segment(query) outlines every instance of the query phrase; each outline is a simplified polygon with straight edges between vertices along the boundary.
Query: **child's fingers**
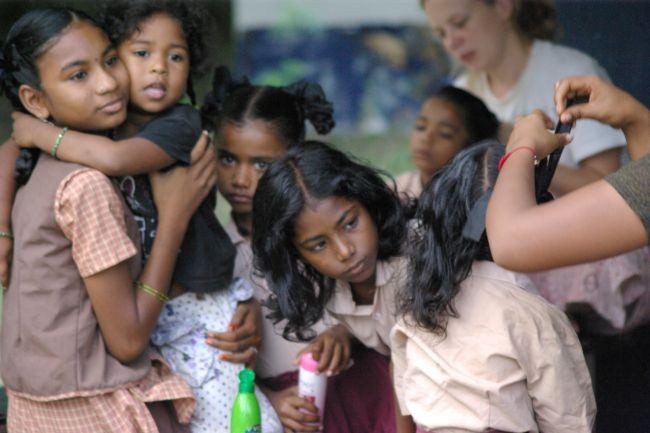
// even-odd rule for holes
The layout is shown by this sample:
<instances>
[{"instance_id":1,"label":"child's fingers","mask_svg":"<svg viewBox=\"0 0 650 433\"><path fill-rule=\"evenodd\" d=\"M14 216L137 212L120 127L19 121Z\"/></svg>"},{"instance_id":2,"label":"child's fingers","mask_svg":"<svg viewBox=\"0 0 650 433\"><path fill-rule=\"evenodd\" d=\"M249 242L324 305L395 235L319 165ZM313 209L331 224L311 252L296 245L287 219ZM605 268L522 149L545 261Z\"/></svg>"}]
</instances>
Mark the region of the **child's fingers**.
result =
<instances>
[{"instance_id":1,"label":"child's fingers","mask_svg":"<svg viewBox=\"0 0 650 433\"><path fill-rule=\"evenodd\" d=\"M329 363L326 367L326 372L327 370L328 375L332 375L340 373L342 366L343 349L340 344L335 344L332 351L332 355Z\"/></svg>"},{"instance_id":2,"label":"child's fingers","mask_svg":"<svg viewBox=\"0 0 650 433\"><path fill-rule=\"evenodd\" d=\"M234 331L241 327L243 324L250 311L250 309L246 307L246 304L238 304L238 305L231 319L229 326L229 331Z\"/></svg>"},{"instance_id":3,"label":"child's fingers","mask_svg":"<svg viewBox=\"0 0 650 433\"><path fill-rule=\"evenodd\" d=\"M254 368L256 364L258 350L254 347L250 347L246 350L241 352L235 353L224 353L219 356L219 359L228 362L238 364L245 364L249 368Z\"/></svg>"},{"instance_id":4,"label":"child's fingers","mask_svg":"<svg viewBox=\"0 0 650 433\"><path fill-rule=\"evenodd\" d=\"M333 338L324 338L322 345L322 349L320 352L320 356L318 360L318 371L321 372L328 370L334 354L336 346L337 346Z\"/></svg>"},{"instance_id":5,"label":"child's fingers","mask_svg":"<svg viewBox=\"0 0 650 433\"><path fill-rule=\"evenodd\" d=\"M206 343L223 351L235 353L245 351L251 347L255 347L259 345L259 339L255 336L248 336L235 338L231 338L236 332L232 333L207 334Z\"/></svg>"},{"instance_id":6,"label":"child's fingers","mask_svg":"<svg viewBox=\"0 0 650 433\"><path fill-rule=\"evenodd\" d=\"M304 353L311 352L313 359L318 361L321 357L322 345L323 344L322 339L317 338L310 344L298 352L296 356L293 361L294 365L298 365L300 363L300 359Z\"/></svg>"},{"instance_id":7,"label":"child's fingers","mask_svg":"<svg viewBox=\"0 0 650 433\"><path fill-rule=\"evenodd\" d=\"M315 406L303 398L296 396L290 396L281 409L281 416L283 425L294 430L303 432L306 431L320 431L321 429L319 425L320 417Z\"/></svg>"},{"instance_id":8,"label":"child's fingers","mask_svg":"<svg viewBox=\"0 0 650 433\"><path fill-rule=\"evenodd\" d=\"M209 141L209 137L206 131L202 131L202 133L195 145L191 153L191 162L193 163L201 158L201 157L206 151L208 147Z\"/></svg>"}]
</instances>

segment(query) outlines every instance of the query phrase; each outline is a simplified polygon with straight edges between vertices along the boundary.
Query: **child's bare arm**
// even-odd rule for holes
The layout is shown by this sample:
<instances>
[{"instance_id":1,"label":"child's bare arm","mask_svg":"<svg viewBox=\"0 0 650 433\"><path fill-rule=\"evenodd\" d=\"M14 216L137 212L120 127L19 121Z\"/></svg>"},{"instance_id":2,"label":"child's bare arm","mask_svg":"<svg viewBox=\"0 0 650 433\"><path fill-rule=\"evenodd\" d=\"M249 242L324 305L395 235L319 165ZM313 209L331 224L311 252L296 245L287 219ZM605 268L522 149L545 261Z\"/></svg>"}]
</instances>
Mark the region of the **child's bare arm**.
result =
<instances>
[{"instance_id":1,"label":"child's bare arm","mask_svg":"<svg viewBox=\"0 0 650 433\"><path fill-rule=\"evenodd\" d=\"M138 281L162 294L167 292L181 242L188 223L194 211L212 189L216 181L216 168L214 162L214 152L204 137L199 149L201 157L190 167L179 167L168 173L160 174L151 177L152 186L154 197L159 213L157 232L150 255ZM137 358L148 345L150 335L156 324L163 303L151 289L141 290L135 289L125 260L117 265L84 278L85 285L106 344L111 353L122 362L129 362ZM88 199L93 199L90 192Z\"/></svg>"},{"instance_id":2,"label":"child's bare arm","mask_svg":"<svg viewBox=\"0 0 650 433\"><path fill-rule=\"evenodd\" d=\"M7 233L11 233L11 215L16 187L15 180L15 162L19 152L19 148L13 140L9 139L0 146L0 231ZM0 283L4 289L8 287L13 244L13 238L6 236L0 237Z\"/></svg>"},{"instance_id":3,"label":"child's bare arm","mask_svg":"<svg viewBox=\"0 0 650 433\"><path fill-rule=\"evenodd\" d=\"M103 136L72 131L67 131L63 136L56 151L56 158L92 167L110 176L133 175L149 173L164 168L177 161L156 144L149 140L139 137L134 137L116 141ZM13 136L20 147L36 147L47 153L51 153L58 137L62 132L62 128L41 121L30 115L16 112L12 114L13 120Z\"/></svg>"}]
</instances>

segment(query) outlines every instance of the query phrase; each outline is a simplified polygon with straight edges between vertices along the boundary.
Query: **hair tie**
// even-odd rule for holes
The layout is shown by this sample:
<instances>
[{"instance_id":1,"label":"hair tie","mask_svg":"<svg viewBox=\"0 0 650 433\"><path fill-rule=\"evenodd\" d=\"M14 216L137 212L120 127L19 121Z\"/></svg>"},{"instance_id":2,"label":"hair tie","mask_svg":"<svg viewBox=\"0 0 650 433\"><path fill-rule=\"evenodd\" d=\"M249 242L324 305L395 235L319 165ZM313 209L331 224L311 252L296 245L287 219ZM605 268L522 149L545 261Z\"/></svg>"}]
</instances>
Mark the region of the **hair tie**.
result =
<instances>
[{"instance_id":1,"label":"hair tie","mask_svg":"<svg viewBox=\"0 0 650 433\"><path fill-rule=\"evenodd\" d=\"M333 106L331 102L326 99L326 96L321 86L316 83L302 80L284 87L284 90L296 98L305 118L309 120L319 134L326 134L335 126L335 122L333 118Z\"/></svg>"}]
</instances>

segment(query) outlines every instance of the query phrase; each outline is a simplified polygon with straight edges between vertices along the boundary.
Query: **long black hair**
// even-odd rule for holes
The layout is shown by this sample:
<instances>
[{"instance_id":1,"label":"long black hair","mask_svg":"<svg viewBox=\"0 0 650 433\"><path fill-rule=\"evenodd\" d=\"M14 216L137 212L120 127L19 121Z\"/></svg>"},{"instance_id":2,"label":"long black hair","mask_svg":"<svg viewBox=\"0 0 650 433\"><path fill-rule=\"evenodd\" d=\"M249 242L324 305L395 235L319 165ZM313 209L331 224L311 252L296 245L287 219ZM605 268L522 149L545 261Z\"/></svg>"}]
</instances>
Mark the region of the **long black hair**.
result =
<instances>
[{"instance_id":1,"label":"long black hair","mask_svg":"<svg viewBox=\"0 0 650 433\"><path fill-rule=\"evenodd\" d=\"M198 78L206 72L207 61L209 57L208 49L205 38L209 23L208 19L209 15L205 7L205 2L200 0L104 0L100 14L100 22L111 40L117 46L131 37L135 32L139 31L139 27L145 20L158 13L163 13L177 20L180 24L188 46L190 65L190 72L186 85L186 91L192 103L196 105L196 97L193 84L193 78Z\"/></svg>"},{"instance_id":2,"label":"long black hair","mask_svg":"<svg viewBox=\"0 0 650 433\"><path fill-rule=\"evenodd\" d=\"M35 89L41 90L40 72L37 65L38 59L48 50L59 35L75 21L85 21L95 26L99 27L95 21L83 12L67 8L44 8L30 11L21 16L10 28L7 37L0 50L0 94L4 94L10 102L15 110L27 113L19 97L19 89L21 85L27 85ZM16 161L16 178L19 185L26 183L37 161L40 152L36 149L22 149Z\"/></svg>"},{"instance_id":3,"label":"long black hair","mask_svg":"<svg viewBox=\"0 0 650 433\"><path fill-rule=\"evenodd\" d=\"M398 300L399 313L411 316L416 325L436 333L444 334L446 317L455 316L452 301L458 292L460 283L469 275L473 262L477 260L492 260L487 237L484 232L477 241L462 235L474 205L496 184L498 162L503 153L503 146L496 141L488 140L462 150L451 162L435 174L420 197L415 217L417 227L408 248L409 264L408 281Z\"/></svg>"},{"instance_id":4,"label":"long black hair","mask_svg":"<svg viewBox=\"0 0 650 433\"><path fill-rule=\"evenodd\" d=\"M321 86L315 82L301 81L282 87L253 85L245 78L233 80L227 68L222 66L215 69L212 82L212 89L205 97L201 111L204 128L218 132L223 124L230 123L240 126L249 121L260 120L270 124L279 139L289 147L294 146L305 140L307 119L319 134L328 134L335 125L332 103L328 100Z\"/></svg>"},{"instance_id":5,"label":"long black hair","mask_svg":"<svg viewBox=\"0 0 650 433\"><path fill-rule=\"evenodd\" d=\"M379 241L378 250L378 260L385 260L400 254L406 233L406 225L403 211L397 194L382 178L379 171L355 161L338 150L318 141L308 141L298 146L291 148L284 157L272 163L259 182L253 203L253 237L252 242L255 269L263 273L272 293L267 304L272 311L269 317L276 322L286 319L287 323L283 333L285 338L295 340L306 340L314 336L311 328L322 316L325 305L333 293L334 280L324 276L303 260L293 243L295 222L308 200L332 197L343 197L361 204L369 213L377 229Z\"/></svg>"}]
</instances>

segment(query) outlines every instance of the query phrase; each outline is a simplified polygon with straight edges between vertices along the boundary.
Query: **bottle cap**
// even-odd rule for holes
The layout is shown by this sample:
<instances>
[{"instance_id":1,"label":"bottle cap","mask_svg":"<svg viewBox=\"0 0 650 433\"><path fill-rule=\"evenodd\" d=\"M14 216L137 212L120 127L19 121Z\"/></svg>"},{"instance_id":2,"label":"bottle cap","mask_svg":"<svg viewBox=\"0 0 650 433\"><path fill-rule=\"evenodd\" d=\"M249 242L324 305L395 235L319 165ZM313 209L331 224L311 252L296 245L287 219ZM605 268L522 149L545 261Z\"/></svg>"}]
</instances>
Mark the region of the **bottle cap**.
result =
<instances>
[{"instance_id":1,"label":"bottle cap","mask_svg":"<svg viewBox=\"0 0 650 433\"><path fill-rule=\"evenodd\" d=\"M314 360L311 352L307 352L303 354L302 353L300 360L300 367L310 372L314 373L318 373L318 361Z\"/></svg>"},{"instance_id":2,"label":"bottle cap","mask_svg":"<svg viewBox=\"0 0 650 433\"><path fill-rule=\"evenodd\" d=\"M239 381L240 379L239 388L239 392L244 393L250 393L254 392L255 378L255 373L252 369L244 368L239 374Z\"/></svg>"}]
</instances>

